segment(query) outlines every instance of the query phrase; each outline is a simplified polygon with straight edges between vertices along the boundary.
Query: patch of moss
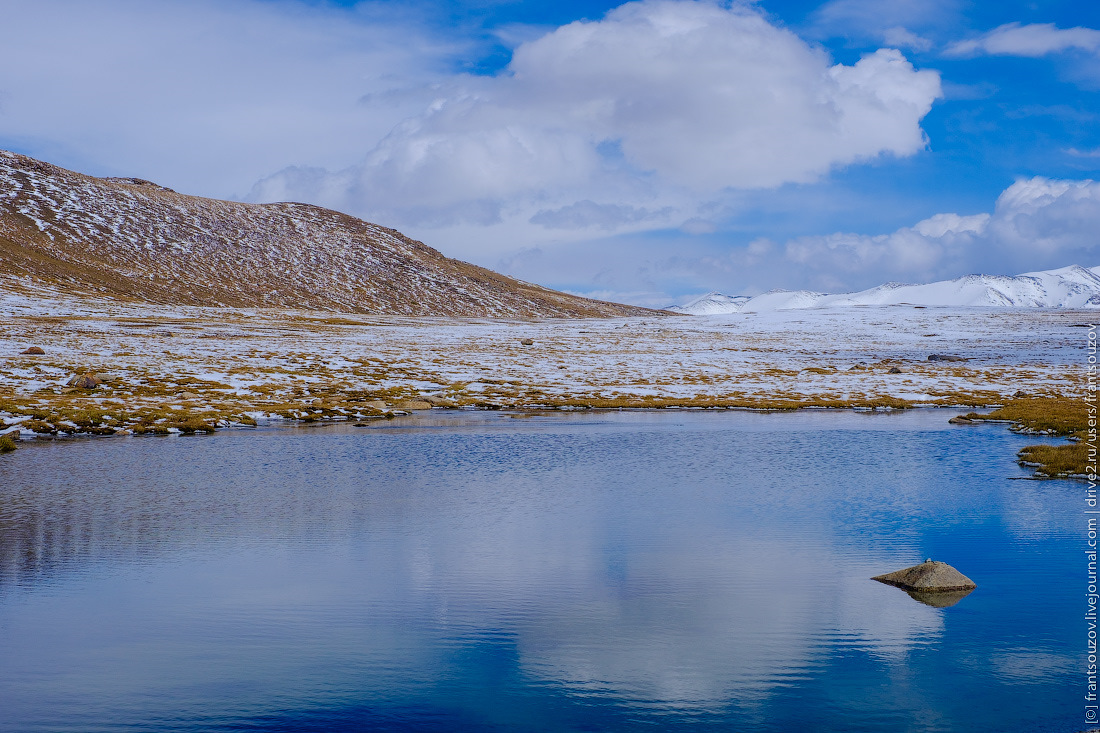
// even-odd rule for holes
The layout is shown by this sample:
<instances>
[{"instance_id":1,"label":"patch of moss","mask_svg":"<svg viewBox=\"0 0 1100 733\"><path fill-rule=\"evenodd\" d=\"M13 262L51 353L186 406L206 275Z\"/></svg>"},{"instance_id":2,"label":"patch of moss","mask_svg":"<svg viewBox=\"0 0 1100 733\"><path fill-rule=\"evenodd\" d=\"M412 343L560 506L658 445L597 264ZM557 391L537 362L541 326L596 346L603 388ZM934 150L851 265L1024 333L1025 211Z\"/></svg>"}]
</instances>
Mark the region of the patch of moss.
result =
<instances>
[{"instance_id":1,"label":"patch of moss","mask_svg":"<svg viewBox=\"0 0 1100 733\"><path fill-rule=\"evenodd\" d=\"M17 449L17 442L13 436L9 434L0 436L0 453L4 453L13 451Z\"/></svg>"}]
</instances>

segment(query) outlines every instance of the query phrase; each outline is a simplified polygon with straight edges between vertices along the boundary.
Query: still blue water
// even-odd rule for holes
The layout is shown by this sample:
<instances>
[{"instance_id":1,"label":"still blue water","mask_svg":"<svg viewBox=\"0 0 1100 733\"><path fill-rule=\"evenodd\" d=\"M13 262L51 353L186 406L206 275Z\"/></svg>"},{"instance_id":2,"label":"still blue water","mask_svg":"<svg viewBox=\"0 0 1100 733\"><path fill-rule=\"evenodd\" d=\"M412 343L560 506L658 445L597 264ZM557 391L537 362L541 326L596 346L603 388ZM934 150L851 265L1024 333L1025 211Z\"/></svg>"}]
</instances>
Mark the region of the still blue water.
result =
<instances>
[{"instance_id":1,"label":"still blue water","mask_svg":"<svg viewBox=\"0 0 1100 733\"><path fill-rule=\"evenodd\" d=\"M945 423L952 413L926 410L898 414L683 412L551 414L531 417L452 412L358 428L348 425L221 432L207 437L87 439L28 446L0 458L0 731L322 731L379 730L486 731L713 730L812 731L1069 731L1084 730L1084 484L1066 481L1028 481L1013 456L1028 440L996 425L958 428ZM928 558L947 561L975 580L979 588L952 608L934 608L869 578Z\"/></svg>"}]
</instances>

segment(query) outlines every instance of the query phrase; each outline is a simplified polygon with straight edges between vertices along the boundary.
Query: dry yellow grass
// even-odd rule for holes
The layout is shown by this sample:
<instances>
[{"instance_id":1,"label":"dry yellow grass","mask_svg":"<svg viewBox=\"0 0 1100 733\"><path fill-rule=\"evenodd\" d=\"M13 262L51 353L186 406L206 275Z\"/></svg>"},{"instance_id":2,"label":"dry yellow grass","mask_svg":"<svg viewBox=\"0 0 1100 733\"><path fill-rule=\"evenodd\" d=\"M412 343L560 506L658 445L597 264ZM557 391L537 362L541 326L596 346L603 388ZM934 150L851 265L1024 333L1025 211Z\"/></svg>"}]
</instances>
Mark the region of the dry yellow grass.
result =
<instances>
[{"instance_id":1,"label":"dry yellow grass","mask_svg":"<svg viewBox=\"0 0 1100 733\"><path fill-rule=\"evenodd\" d=\"M1083 442L1078 442L1067 445L1052 446L1048 445L1027 446L1019 452L1019 459L1022 464L1035 467L1037 472L1049 477L1066 476L1084 476L1089 474L1089 465L1088 446Z\"/></svg>"},{"instance_id":2,"label":"dry yellow grass","mask_svg":"<svg viewBox=\"0 0 1100 733\"><path fill-rule=\"evenodd\" d=\"M524 410L547 409L693 408L779 410L807 408L905 409L925 405L997 406L1019 389L1038 397L1083 392L1084 371L1036 347L1022 356L1018 343L962 367L926 366L912 350L906 332L924 333L930 324L898 322L898 334L866 324L866 338L817 325L813 340L796 316L765 325L752 318L720 325L671 318L537 322L389 318L344 314L306 316L292 311L189 310L80 301L103 310L102 315L64 317L32 314L43 300L35 295L0 323L0 338L11 350L0 355L0 417L8 423L25 418L23 428L45 437L85 433L197 431L251 423L263 415L304 422L390 417L406 400L427 400L437 407ZM994 328L1050 333L1050 313L1040 323L1027 314L996 317L966 314L968 333L984 335ZM88 391L66 388L69 377L87 372L109 374L106 383ZM26 357L18 352L33 343L45 348L44 356ZM1079 334L1064 329L1059 348ZM902 365L903 374L887 374L893 363ZM531 337L535 344L521 348L519 339ZM1003 419L1027 417L1006 411ZM1048 419L1059 412L1042 408ZM837 319L826 312L814 318ZM83 312L80 304L64 311Z\"/></svg>"},{"instance_id":3,"label":"dry yellow grass","mask_svg":"<svg viewBox=\"0 0 1100 733\"><path fill-rule=\"evenodd\" d=\"M1073 442L1067 445L1037 445L1024 447L1018 454L1020 463L1034 467L1038 474L1049 477L1082 476L1090 474L1088 436L1088 404L1082 398L1064 397L1023 397L1010 400L1000 408L988 414L970 413L964 417L973 420L996 421L1008 421L1013 423L1012 429L1024 433L1042 434L1067 437Z\"/></svg>"}]
</instances>

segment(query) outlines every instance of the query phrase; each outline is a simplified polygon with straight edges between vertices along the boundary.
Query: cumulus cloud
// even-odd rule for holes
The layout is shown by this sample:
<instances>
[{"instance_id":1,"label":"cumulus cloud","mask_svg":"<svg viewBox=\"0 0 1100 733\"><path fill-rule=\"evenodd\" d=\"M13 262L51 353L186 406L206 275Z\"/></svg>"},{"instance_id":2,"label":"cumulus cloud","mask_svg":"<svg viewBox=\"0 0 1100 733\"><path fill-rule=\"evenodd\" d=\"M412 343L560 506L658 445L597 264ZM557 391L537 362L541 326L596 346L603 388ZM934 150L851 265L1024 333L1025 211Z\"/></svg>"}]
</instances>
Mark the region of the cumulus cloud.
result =
<instances>
[{"instance_id":1,"label":"cumulus cloud","mask_svg":"<svg viewBox=\"0 0 1100 733\"><path fill-rule=\"evenodd\" d=\"M1075 49L1095 54L1100 53L1100 30L1081 27L1061 29L1052 24L1032 24L1008 23L975 38L953 44L948 50L949 55L962 56L991 55L1006 55L1030 57L1039 57Z\"/></svg>"},{"instance_id":2,"label":"cumulus cloud","mask_svg":"<svg viewBox=\"0 0 1100 733\"><path fill-rule=\"evenodd\" d=\"M956 276L966 272L1010 274L1071 264L1095 265L1100 259L1100 245L1094 233L1100 230L1100 183L1090 180L1069 181L1037 177L1016 181L999 196L993 212L966 216L950 213L939 214L894 232L874 236L840 233L823 236L798 238L785 243L784 259L806 270L805 279L813 284L864 287L889 279L925 281Z\"/></svg>"},{"instance_id":3,"label":"cumulus cloud","mask_svg":"<svg viewBox=\"0 0 1100 733\"><path fill-rule=\"evenodd\" d=\"M1091 180L1064 180L1035 177L1020 179L1002 191L986 213L939 213L890 232L875 234L844 232L779 239L758 236L745 244L731 244L729 235L711 236L701 220L699 232L691 232L687 221L679 232L665 231L660 237L623 235L541 248L533 255L499 262L500 268L523 279L575 284L572 291L658 308L682 302L711 289L730 294L755 295L774 288L807 289L823 292L853 292L891 281L916 283L955 278L968 273L1011 275L1078 264L1088 267L1100 265L1100 182Z\"/></svg>"},{"instance_id":4,"label":"cumulus cloud","mask_svg":"<svg viewBox=\"0 0 1100 733\"><path fill-rule=\"evenodd\" d=\"M610 206L663 209L726 188L771 188L789 182L813 182L833 168L882 155L908 156L926 147L920 121L941 93L938 73L915 69L897 50L879 50L850 65L833 65L825 54L747 6L668 0L646 0L621 6L599 21L576 21L517 47L508 68L496 77L453 77L425 111L402 122L368 153L362 163L310 183L303 192L341 208L419 225L428 211L445 224L448 212L462 222L471 201L493 209L497 217L519 216L540 225L566 220L596 199ZM259 183L251 198L269 200L272 191L299 191L300 172L291 169ZM622 223L642 221L628 214Z\"/></svg>"}]
</instances>

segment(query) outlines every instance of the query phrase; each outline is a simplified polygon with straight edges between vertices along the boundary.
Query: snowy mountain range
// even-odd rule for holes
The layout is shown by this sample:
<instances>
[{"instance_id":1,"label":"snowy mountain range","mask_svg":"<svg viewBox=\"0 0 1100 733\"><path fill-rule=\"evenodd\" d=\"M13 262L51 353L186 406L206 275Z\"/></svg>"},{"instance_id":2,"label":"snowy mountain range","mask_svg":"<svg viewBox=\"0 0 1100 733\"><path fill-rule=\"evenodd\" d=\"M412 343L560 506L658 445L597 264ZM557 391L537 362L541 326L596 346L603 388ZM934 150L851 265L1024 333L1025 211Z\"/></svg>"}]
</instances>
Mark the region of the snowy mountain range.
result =
<instances>
[{"instance_id":1,"label":"snowy mountain range","mask_svg":"<svg viewBox=\"0 0 1100 733\"><path fill-rule=\"evenodd\" d=\"M256 205L187 196L139 178L94 178L11 152L0 151L0 289L4 278L33 282L72 293L97 294L160 304L295 308L387 315L479 317L574 317L654 314L652 310L582 298L527 283L451 258L394 230L311 205L288 203Z\"/></svg>"},{"instance_id":2,"label":"snowy mountain range","mask_svg":"<svg viewBox=\"0 0 1100 733\"><path fill-rule=\"evenodd\" d=\"M1100 266L1089 269L1073 265L1059 269L1027 273L1015 276L969 275L955 279L924 284L889 283L856 293L826 294L802 290L798 291L776 290L756 296L730 296L712 292L669 310L690 315L710 315L828 307L900 305L945 306L1084 308L1100 308Z\"/></svg>"}]
</instances>

